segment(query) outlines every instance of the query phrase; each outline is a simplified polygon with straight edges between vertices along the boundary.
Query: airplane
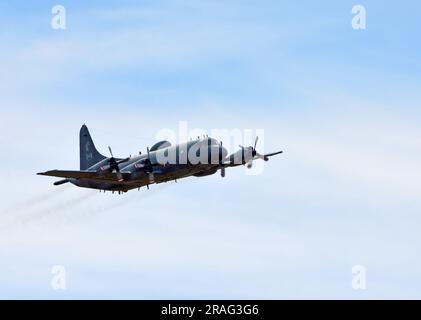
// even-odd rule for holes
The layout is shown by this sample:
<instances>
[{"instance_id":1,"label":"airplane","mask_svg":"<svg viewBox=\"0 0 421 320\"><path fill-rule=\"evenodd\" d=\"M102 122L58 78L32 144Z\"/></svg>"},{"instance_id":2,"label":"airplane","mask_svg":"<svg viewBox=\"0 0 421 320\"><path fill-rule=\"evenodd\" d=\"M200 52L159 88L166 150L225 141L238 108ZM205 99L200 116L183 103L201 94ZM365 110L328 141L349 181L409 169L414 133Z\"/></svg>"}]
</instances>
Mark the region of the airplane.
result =
<instances>
[{"instance_id":1,"label":"airplane","mask_svg":"<svg viewBox=\"0 0 421 320\"><path fill-rule=\"evenodd\" d=\"M58 170L53 170L37 173L39 175L58 177L65 179L54 182L56 186L69 183L79 187L115 192L121 194L133 189L139 189L146 186L148 190L150 185L171 181L191 176L202 177L214 174L219 170L222 177L225 177L225 168L245 165L251 169L254 160L261 159L267 161L273 156L284 152L280 151L262 155L256 151L258 136L253 146L245 147L240 145L240 150L229 156L226 148L217 140L206 136L180 144L174 145L167 141L160 141L154 144L151 148L147 148L147 153L123 158L114 157L111 147L108 146L111 157L107 157L98 152L96 148L86 125L83 125L80 130L79 144L80 150L80 171Z\"/></svg>"}]
</instances>

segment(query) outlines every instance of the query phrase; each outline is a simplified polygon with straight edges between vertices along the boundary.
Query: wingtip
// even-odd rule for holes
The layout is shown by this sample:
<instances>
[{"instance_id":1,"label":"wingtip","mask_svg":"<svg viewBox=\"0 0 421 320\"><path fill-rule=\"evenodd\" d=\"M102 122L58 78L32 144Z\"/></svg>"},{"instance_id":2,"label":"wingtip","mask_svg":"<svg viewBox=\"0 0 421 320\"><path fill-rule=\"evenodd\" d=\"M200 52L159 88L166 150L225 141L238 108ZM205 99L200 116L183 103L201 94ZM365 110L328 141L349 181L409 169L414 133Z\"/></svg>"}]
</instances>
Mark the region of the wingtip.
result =
<instances>
[{"instance_id":1,"label":"wingtip","mask_svg":"<svg viewBox=\"0 0 421 320\"><path fill-rule=\"evenodd\" d=\"M48 171L36 173L38 175L45 175L43 176L49 175L49 173L53 170L49 170L51 171Z\"/></svg>"}]
</instances>

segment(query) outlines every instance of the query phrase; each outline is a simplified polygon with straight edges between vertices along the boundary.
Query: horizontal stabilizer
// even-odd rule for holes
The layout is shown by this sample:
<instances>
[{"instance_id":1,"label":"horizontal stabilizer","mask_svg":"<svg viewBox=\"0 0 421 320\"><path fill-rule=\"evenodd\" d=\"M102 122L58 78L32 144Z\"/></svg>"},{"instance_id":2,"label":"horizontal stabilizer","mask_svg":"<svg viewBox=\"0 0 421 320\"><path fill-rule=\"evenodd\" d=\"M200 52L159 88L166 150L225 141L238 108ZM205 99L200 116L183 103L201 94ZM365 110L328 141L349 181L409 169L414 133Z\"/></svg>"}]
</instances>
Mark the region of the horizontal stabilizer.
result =
<instances>
[{"instance_id":1,"label":"horizontal stabilizer","mask_svg":"<svg viewBox=\"0 0 421 320\"><path fill-rule=\"evenodd\" d=\"M80 171L60 170L52 170L36 174L40 175L58 177L70 179L87 179L102 180L117 181L119 180L116 173L111 173L99 174L98 172L90 171ZM124 180L129 179L130 177L130 173L125 173L125 171L122 175Z\"/></svg>"},{"instance_id":2,"label":"horizontal stabilizer","mask_svg":"<svg viewBox=\"0 0 421 320\"><path fill-rule=\"evenodd\" d=\"M59 170L52 170L36 174L40 175L67 178L77 178L75 179L82 178L87 178L87 179L91 178L95 178L97 177L97 173L95 172L79 171Z\"/></svg>"}]
</instances>

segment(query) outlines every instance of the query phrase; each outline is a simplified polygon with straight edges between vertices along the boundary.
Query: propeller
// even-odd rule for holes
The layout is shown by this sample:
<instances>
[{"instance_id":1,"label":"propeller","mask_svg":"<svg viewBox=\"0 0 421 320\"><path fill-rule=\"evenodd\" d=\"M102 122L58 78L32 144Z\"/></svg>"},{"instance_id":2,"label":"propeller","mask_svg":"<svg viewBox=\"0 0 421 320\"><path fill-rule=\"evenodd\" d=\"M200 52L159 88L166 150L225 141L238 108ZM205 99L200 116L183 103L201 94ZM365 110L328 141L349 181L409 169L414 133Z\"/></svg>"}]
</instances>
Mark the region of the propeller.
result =
<instances>
[{"instance_id":1,"label":"propeller","mask_svg":"<svg viewBox=\"0 0 421 320\"><path fill-rule=\"evenodd\" d=\"M147 175L148 173L149 183L153 183L154 181L154 170L153 165L150 159L150 151L148 146L147 149L147 157L138 164L135 164L135 168L139 169L143 169L143 170Z\"/></svg>"},{"instance_id":2,"label":"propeller","mask_svg":"<svg viewBox=\"0 0 421 320\"><path fill-rule=\"evenodd\" d=\"M246 164L248 169L250 169L252 166L252 162L253 160L258 154L256 150L256 148L258 140L258 136L257 135L254 144L254 146L245 147L241 145L238 146L242 149L242 158L243 164ZM252 156L249 158L250 157L246 157L246 151L248 156Z\"/></svg>"},{"instance_id":3,"label":"propeller","mask_svg":"<svg viewBox=\"0 0 421 320\"><path fill-rule=\"evenodd\" d=\"M221 177L225 177L225 168L222 163L223 161L222 156L223 156L222 152L223 148L223 143L221 139L220 141L219 158L220 169L220 173Z\"/></svg>"},{"instance_id":4,"label":"propeller","mask_svg":"<svg viewBox=\"0 0 421 320\"><path fill-rule=\"evenodd\" d=\"M111 155L112 156L108 159L109 165L107 169L107 167L103 168L105 167L101 168L104 170L110 170L111 172L115 171L117 175L117 178L119 182L123 181L123 177L120 171L119 164L126 162L130 159L130 157L122 159L117 160L114 156L112 150L110 146L108 146L109 151Z\"/></svg>"},{"instance_id":5,"label":"propeller","mask_svg":"<svg viewBox=\"0 0 421 320\"><path fill-rule=\"evenodd\" d=\"M245 147L241 145L239 146L242 150L242 153L243 161L246 161L245 151L249 150L251 157L252 158L246 160L248 161L244 163L248 169L251 169L253 165L253 160L258 159L263 159L266 161L268 161L268 156L258 153L256 149L258 140L259 138L260 137L256 136L254 144L254 146Z\"/></svg>"},{"instance_id":6,"label":"propeller","mask_svg":"<svg viewBox=\"0 0 421 320\"><path fill-rule=\"evenodd\" d=\"M252 150L252 155L254 158L257 154L256 148L258 140L258 136L256 136L256 137L253 149Z\"/></svg>"},{"instance_id":7,"label":"propeller","mask_svg":"<svg viewBox=\"0 0 421 320\"><path fill-rule=\"evenodd\" d=\"M269 158L275 155L283 153L283 151L279 151L271 153L266 154L262 154L258 153L256 149L259 138L256 136L253 146L245 147L239 144L240 150L229 156L230 162L230 166L245 165L249 170L253 165L253 161L257 159L261 159L267 161L269 160Z\"/></svg>"},{"instance_id":8,"label":"propeller","mask_svg":"<svg viewBox=\"0 0 421 320\"><path fill-rule=\"evenodd\" d=\"M148 173L149 178L149 182L152 183L154 182L154 177L153 166L150 160L150 151L148 146L147 148L147 159L145 159L145 162L147 162L146 172Z\"/></svg>"}]
</instances>

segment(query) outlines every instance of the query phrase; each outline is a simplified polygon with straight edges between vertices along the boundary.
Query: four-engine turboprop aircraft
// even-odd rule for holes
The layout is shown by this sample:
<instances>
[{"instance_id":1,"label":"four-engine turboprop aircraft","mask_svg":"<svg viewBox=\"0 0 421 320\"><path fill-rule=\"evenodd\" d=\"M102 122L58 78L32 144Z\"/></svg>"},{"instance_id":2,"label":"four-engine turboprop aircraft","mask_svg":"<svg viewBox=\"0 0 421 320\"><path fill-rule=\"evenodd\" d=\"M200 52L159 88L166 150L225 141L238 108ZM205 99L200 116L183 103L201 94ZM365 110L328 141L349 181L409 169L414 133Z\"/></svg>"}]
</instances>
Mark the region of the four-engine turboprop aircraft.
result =
<instances>
[{"instance_id":1,"label":"four-engine turboprop aircraft","mask_svg":"<svg viewBox=\"0 0 421 320\"><path fill-rule=\"evenodd\" d=\"M161 141L148 148L146 154L124 158L115 158L109 146L111 157L106 157L99 153L95 147L87 127L83 125L80 131L80 171L53 170L37 174L65 178L55 182L54 185L59 185L70 182L76 186L120 193L145 186L149 189L150 184L166 182L192 176L201 177L213 174L220 170L221 176L225 177L225 168L243 165L252 166L253 160L260 159L268 161L271 156L282 153L282 151L262 155L256 151L257 137L254 146L244 147L240 145L240 150L227 157L227 150L215 139L207 137L172 146L168 141Z\"/></svg>"}]
</instances>

